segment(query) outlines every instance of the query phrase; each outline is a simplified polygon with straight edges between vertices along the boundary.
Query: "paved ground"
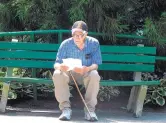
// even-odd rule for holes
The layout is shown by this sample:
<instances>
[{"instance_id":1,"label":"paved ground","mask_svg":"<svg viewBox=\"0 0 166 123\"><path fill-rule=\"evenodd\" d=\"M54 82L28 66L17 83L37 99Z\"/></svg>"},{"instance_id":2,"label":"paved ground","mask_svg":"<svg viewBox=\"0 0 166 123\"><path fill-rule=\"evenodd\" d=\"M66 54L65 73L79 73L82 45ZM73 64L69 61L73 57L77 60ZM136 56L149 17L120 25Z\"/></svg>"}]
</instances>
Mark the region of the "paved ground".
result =
<instances>
[{"instance_id":1,"label":"paved ground","mask_svg":"<svg viewBox=\"0 0 166 123\"><path fill-rule=\"evenodd\" d=\"M59 121L58 118L61 112L58 110L48 110L26 109L19 108L21 109L16 108L18 109L8 109L6 113L4 114L0 114L0 120L6 123L12 122L13 123L41 123L39 122L46 123L60 123L64 122L69 123L86 123L88 122L83 119L84 114L83 110L73 109L73 113L71 121ZM116 110L115 109L111 111L105 110L98 110L97 113L99 119L98 123L165 123L166 121L166 113L152 112L144 111L143 116L139 118L134 118L131 113L127 113L125 109L122 109Z\"/></svg>"},{"instance_id":2,"label":"paved ground","mask_svg":"<svg viewBox=\"0 0 166 123\"><path fill-rule=\"evenodd\" d=\"M76 96L73 97L75 97L72 101L72 105L73 113L71 121L63 122L65 121L59 121L58 118L61 113L58 108L58 105L55 100L47 100L49 99L42 100L38 100L38 102L34 104L33 101L29 100L23 101L25 100L10 101L8 101L7 112L3 114L0 113L0 120L4 122L5 123L88 123L88 122L84 120L83 104L80 98L76 98ZM155 107L157 108L151 106L147 107L147 106L144 107L143 116L139 118L134 118L132 114L127 112L125 108L125 105L126 107L128 101L128 97L126 97L123 95L112 99L111 98L111 102L107 103L99 102L97 106L97 110L96 112L99 119L98 123L166 123L166 107Z\"/></svg>"}]
</instances>

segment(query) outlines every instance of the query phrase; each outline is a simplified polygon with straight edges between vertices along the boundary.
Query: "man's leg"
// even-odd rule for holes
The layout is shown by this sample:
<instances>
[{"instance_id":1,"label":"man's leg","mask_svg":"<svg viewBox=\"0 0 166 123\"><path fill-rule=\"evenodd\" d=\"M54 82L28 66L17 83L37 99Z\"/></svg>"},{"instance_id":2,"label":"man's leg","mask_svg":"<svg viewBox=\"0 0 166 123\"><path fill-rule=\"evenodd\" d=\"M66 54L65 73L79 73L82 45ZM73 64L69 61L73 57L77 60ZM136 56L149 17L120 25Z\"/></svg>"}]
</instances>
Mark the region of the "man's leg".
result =
<instances>
[{"instance_id":1,"label":"man's leg","mask_svg":"<svg viewBox=\"0 0 166 123\"><path fill-rule=\"evenodd\" d=\"M97 96L99 91L99 87L100 77L97 71L98 70L94 70L90 72L84 77L84 83L86 91L85 96L85 100L88 107L93 116L97 118L94 120L98 120L96 115L95 112L95 107L97 103ZM84 117L88 120L90 120L89 118L91 117ZM85 108L85 112L87 112L86 110Z\"/></svg>"},{"instance_id":2,"label":"man's leg","mask_svg":"<svg viewBox=\"0 0 166 123\"><path fill-rule=\"evenodd\" d=\"M53 79L52 77L54 83L55 89L55 96L58 102L59 102L59 107L61 111L62 109L62 115L58 118L61 120L70 120L71 116L71 111L70 107L71 107L69 98L70 98L69 82L69 78L68 74L59 70L55 70L53 75Z\"/></svg>"}]
</instances>

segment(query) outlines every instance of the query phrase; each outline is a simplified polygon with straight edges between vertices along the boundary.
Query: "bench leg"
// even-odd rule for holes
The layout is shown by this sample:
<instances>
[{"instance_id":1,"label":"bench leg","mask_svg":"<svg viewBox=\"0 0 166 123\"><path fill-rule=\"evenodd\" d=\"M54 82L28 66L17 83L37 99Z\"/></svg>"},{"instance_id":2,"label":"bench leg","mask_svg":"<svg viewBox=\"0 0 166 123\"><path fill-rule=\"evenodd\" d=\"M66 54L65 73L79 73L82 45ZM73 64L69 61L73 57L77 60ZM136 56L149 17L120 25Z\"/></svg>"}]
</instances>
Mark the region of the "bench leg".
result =
<instances>
[{"instance_id":1,"label":"bench leg","mask_svg":"<svg viewBox=\"0 0 166 123\"><path fill-rule=\"evenodd\" d=\"M34 102L36 105L37 101L37 84L35 84L37 83L33 84L33 96ZM36 69L34 67L32 70L32 77L36 77Z\"/></svg>"},{"instance_id":2,"label":"bench leg","mask_svg":"<svg viewBox=\"0 0 166 123\"><path fill-rule=\"evenodd\" d=\"M136 97L138 88L139 87L133 86L131 90L129 100L127 106L127 110L130 112L134 112L135 104Z\"/></svg>"},{"instance_id":3,"label":"bench leg","mask_svg":"<svg viewBox=\"0 0 166 123\"><path fill-rule=\"evenodd\" d=\"M8 83L4 82L3 85L2 93L0 105L0 110L1 112L5 112L6 107L8 98L8 94L10 85L10 83Z\"/></svg>"},{"instance_id":4,"label":"bench leg","mask_svg":"<svg viewBox=\"0 0 166 123\"><path fill-rule=\"evenodd\" d=\"M5 112L6 107L8 98L8 94L10 85L10 82L3 82L2 94L1 99L0 106L0 110L1 112ZM13 68L7 68L6 77L11 76L12 76L13 70Z\"/></svg>"},{"instance_id":5,"label":"bench leg","mask_svg":"<svg viewBox=\"0 0 166 123\"><path fill-rule=\"evenodd\" d=\"M129 99L127 107L127 110L131 112L134 112L135 107L135 103L137 96L138 91L138 87L137 86L133 86L131 90ZM135 81L140 81L141 79L141 72L134 72L133 79Z\"/></svg>"},{"instance_id":6,"label":"bench leg","mask_svg":"<svg viewBox=\"0 0 166 123\"><path fill-rule=\"evenodd\" d=\"M143 107L144 101L146 97L147 90L147 86L136 86L132 87L128 103L127 108L128 111L133 112L135 117L140 117L142 114ZM141 72L135 72L133 77L135 78L132 78L136 81L141 81Z\"/></svg>"},{"instance_id":7,"label":"bench leg","mask_svg":"<svg viewBox=\"0 0 166 123\"><path fill-rule=\"evenodd\" d=\"M139 117L142 116L142 112L145 98L146 98L147 88L147 86L141 86L136 88L138 88L137 95L137 97L135 101L134 114L135 117Z\"/></svg>"}]
</instances>

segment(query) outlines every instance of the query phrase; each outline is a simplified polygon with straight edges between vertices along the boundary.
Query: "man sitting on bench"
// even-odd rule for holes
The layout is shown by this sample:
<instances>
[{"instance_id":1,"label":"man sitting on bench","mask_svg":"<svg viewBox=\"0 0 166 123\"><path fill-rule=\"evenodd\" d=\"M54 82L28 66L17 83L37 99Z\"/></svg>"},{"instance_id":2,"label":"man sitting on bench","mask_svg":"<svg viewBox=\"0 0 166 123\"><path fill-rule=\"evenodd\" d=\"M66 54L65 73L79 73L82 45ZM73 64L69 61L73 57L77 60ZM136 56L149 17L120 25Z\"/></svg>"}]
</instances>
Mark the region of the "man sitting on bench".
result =
<instances>
[{"instance_id":1,"label":"man sitting on bench","mask_svg":"<svg viewBox=\"0 0 166 123\"><path fill-rule=\"evenodd\" d=\"M53 76L53 80L55 88L55 96L58 102L59 102L59 107L61 111L62 109L62 113L59 118L61 120L70 120L72 112L70 103L69 99L70 95L69 86L69 81L71 80L71 76L70 76L68 71L69 67L63 64L62 59L70 58L79 59L83 62L82 63L83 67L79 68L80 67L75 67L71 72L74 77L79 84L84 84L86 90L85 97L85 101L89 110L91 115L89 115L89 114L85 108L84 107L85 115L85 119L91 121L97 121L98 119L95 113L95 107L97 103L97 95L99 91L99 87L100 77L97 71L99 63L100 64L102 64L102 60L101 56L100 45L97 39L93 38L94 37L87 36L88 32L88 28L85 22L81 21L77 21L73 24L72 29L72 37L63 41L60 46L57 55L54 67L55 70Z\"/></svg>"}]
</instances>

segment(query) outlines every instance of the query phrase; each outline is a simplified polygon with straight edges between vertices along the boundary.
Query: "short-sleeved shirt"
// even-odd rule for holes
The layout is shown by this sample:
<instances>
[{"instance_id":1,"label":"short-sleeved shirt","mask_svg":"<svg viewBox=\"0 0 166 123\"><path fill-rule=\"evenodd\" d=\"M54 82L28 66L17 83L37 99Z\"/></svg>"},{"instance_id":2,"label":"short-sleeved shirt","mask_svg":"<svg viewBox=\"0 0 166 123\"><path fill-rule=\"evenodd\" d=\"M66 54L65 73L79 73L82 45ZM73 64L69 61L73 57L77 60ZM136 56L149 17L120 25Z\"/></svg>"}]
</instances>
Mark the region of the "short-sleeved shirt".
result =
<instances>
[{"instance_id":1,"label":"short-sleeved shirt","mask_svg":"<svg viewBox=\"0 0 166 123\"><path fill-rule=\"evenodd\" d=\"M58 50L58 51L55 63L62 63L62 59L71 58L80 59L82 61L82 65L85 66L89 66L93 64L102 64L102 60L101 56L100 45L97 39L93 38L94 37L87 36L85 40L84 48L81 50L78 48L74 42L73 38L70 38L63 41L60 46Z\"/></svg>"}]
</instances>

